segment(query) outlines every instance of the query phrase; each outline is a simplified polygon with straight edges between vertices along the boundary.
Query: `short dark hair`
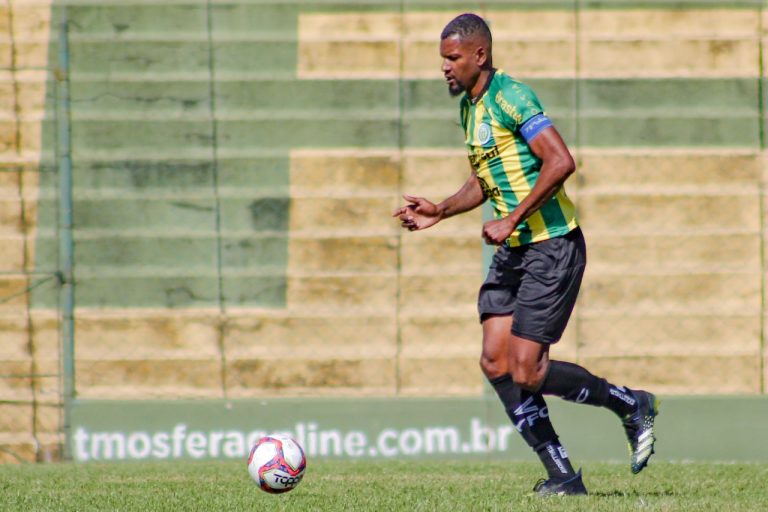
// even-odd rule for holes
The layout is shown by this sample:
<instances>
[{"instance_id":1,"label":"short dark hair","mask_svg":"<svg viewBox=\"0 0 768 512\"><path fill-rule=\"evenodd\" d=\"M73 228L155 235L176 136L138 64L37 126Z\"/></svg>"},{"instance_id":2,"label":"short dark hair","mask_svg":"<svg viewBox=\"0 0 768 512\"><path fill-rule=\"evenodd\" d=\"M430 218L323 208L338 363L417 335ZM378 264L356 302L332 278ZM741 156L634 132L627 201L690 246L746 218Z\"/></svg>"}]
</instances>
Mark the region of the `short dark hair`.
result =
<instances>
[{"instance_id":1,"label":"short dark hair","mask_svg":"<svg viewBox=\"0 0 768 512\"><path fill-rule=\"evenodd\" d=\"M478 35L487 40L489 47L492 41L491 33L488 25L482 17L472 13L465 13L456 17L446 25L441 34L441 40L454 36L457 36L462 39Z\"/></svg>"}]
</instances>

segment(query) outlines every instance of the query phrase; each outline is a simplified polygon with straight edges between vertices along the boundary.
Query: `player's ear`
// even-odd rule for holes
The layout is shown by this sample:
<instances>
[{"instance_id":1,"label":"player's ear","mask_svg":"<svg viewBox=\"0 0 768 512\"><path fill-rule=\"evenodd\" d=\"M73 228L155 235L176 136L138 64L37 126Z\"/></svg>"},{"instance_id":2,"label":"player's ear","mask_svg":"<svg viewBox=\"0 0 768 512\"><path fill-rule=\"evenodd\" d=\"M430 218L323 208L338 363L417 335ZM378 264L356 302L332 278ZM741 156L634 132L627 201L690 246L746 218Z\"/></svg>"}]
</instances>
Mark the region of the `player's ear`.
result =
<instances>
[{"instance_id":1,"label":"player's ear","mask_svg":"<svg viewBox=\"0 0 768 512\"><path fill-rule=\"evenodd\" d=\"M488 59L488 54L486 48L483 46L478 46L475 52L475 57L476 63L480 69L484 67Z\"/></svg>"}]
</instances>

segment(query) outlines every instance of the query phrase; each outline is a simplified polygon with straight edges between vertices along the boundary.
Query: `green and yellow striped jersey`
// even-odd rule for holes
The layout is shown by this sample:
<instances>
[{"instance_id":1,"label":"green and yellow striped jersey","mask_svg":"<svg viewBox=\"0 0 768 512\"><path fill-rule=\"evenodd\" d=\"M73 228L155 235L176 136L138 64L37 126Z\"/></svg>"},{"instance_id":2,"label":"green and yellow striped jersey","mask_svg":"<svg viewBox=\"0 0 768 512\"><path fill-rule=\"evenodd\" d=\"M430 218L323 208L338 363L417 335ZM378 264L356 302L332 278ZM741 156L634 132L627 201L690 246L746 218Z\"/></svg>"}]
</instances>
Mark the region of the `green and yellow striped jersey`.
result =
<instances>
[{"instance_id":1,"label":"green and yellow striped jersey","mask_svg":"<svg viewBox=\"0 0 768 512\"><path fill-rule=\"evenodd\" d=\"M504 218L529 194L535 183L543 162L533 152L520 130L529 119L544 112L536 95L528 86L515 80L501 70L495 70L485 91L474 104L467 94L462 99L460 105L461 122L464 129L470 163L477 174L485 195L491 200L495 217ZM555 195L517 228L507 240L508 245L517 246L545 240L566 234L578 226L573 204L562 186Z\"/></svg>"}]
</instances>

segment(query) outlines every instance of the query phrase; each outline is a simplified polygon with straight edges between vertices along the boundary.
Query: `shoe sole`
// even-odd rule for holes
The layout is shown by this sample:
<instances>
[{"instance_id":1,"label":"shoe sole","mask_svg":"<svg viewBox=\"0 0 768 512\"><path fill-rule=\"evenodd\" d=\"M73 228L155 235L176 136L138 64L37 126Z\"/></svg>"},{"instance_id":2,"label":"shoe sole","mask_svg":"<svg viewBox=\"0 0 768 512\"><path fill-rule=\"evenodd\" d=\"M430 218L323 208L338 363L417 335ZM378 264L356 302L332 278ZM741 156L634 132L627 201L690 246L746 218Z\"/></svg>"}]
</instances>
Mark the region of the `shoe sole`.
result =
<instances>
[{"instance_id":1,"label":"shoe sole","mask_svg":"<svg viewBox=\"0 0 768 512\"><path fill-rule=\"evenodd\" d=\"M653 398L651 404L650 414L654 421L654 426L647 431L651 436L650 452L642 461L633 463L631 468L632 474L638 474L646 467L651 457L655 452L654 446L657 439L656 438L654 432L656 418L659 414L661 400L654 395L649 393ZM633 452L630 444L630 453L632 456Z\"/></svg>"}]
</instances>

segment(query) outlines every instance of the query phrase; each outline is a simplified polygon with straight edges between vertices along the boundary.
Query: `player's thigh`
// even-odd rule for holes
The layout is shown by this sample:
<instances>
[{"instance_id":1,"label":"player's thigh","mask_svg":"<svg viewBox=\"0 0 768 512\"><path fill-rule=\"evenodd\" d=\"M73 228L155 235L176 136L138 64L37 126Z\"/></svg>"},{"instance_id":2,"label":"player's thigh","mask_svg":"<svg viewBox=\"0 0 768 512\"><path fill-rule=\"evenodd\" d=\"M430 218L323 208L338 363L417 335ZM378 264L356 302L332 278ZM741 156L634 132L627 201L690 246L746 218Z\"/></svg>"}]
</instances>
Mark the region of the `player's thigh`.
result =
<instances>
[{"instance_id":1,"label":"player's thigh","mask_svg":"<svg viewBox=\"0 0 768 512\"><path fill-rule=\"evenodd\" d=\"M512 326L512 333L519 338L545 344L556 343L561 337L566 327L576 302L586 263L586 254L580 229L566 236L538 243L526 252L523 274L517 296L514 322Z\"/></svg>"}]
</instances>

